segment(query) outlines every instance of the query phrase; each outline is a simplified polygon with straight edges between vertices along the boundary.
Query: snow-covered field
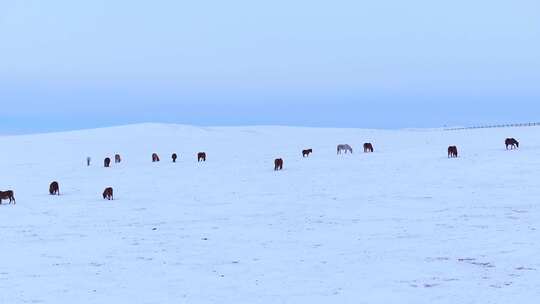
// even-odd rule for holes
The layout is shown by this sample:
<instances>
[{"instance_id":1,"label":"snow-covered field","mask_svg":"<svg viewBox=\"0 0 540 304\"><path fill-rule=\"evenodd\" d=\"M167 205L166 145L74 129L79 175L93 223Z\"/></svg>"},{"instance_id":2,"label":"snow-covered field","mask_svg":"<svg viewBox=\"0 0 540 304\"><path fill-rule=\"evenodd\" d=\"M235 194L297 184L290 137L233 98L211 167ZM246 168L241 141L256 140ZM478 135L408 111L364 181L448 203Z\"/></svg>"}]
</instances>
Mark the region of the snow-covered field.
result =
<instances>
[{"instance_id":1,"label":"snow-covered field","mask_svg":"<svg viewBox=\"0 0 540 304\"><path fill-rule=\"evenodd\" d=\"M0 205L0 303L393 303L536 303L540 297L540 145L539 128L492 129L463 131L330 129L271 127L204 128L174 125L144 124L121 127L51 134L0 137L0 190L14 189L18 205ZM120 152L124 162L103 169L103 158ZM504 138L514 137L522 142L519 151L505 151ZM336 156L336 144L352 144L355 154ZM59 180L61 197L48 196L48 186L52 180ZM106 185L115 187L115 201L105 201L100 196ZM461 150L459 159L447 159L446 147L456 144ZM281 156L286 163L283 172L273 172L273 159ZM375 154L363 154L360 147L366 141L374 142ZM208 152L207 163L196 163L196 152ZM311 158L302 159L301 149L314 148ZM160 153L161 163L151 163L152 152ZM170 161L172 151L181 155L177 164ZM86 167L85 157L93 157L92 167Z\"/></svg>"}]
</instances>

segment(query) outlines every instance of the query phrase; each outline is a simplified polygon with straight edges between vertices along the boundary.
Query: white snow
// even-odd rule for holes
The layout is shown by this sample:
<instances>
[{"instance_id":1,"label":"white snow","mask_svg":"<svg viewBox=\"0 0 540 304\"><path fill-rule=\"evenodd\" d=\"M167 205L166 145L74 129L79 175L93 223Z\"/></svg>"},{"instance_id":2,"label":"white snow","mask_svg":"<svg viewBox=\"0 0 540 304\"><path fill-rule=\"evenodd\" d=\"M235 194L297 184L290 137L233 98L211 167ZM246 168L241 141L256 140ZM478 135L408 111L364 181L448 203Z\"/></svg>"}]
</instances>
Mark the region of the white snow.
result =
<instances>
[{"instance_id":1,"label":"white snow","mask_svg":"<svg viewBox=\"0 0 540 304\"><path fill-rule=\"evenodd\" d=\"M429 130L378 130L271 127L234 127L204 128L174 125L146 124L51 134L0 137L0 190L14 189L17 205L0 205L0 303L414 303L536 303L540 296L539 196L540 140L538 127L455 131ZM120 152L124 162L103 169L103 158ZM515 137L523 147L514 151L505 151L504 138ZM336 155L336 144L349 143L355 150L353 155ZM104 201L100 195L107 185L115 188L115 201ZM59 181L61 196L55 198L47 193L50 181ZM457 144L461 154L458 159L447 159L446 147ZM273 159L283 157L284 171L273 172ZM374 142L374 154L361 153L363 142ZM209 161L197 164L196 152L207 151ZM309 147L315 151L310 158L302 159L301 150ZM161 163L151 163L152 152L160 154ZM176 165L169 158L174 151L180 155ZM92 167L86 167L86 156L92 156Z\"/></svg>"}]
</instances>

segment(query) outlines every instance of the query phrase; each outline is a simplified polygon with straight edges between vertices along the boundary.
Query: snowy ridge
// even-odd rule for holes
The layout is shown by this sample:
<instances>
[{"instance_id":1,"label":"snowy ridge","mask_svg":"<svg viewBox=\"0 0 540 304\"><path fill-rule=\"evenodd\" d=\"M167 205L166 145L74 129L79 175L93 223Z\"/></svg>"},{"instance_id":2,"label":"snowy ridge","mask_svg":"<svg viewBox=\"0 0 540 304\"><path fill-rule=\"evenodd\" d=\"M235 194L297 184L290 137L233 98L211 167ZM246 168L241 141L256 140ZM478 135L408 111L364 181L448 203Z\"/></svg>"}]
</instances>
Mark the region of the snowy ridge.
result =
<instances>
[{"instance_id":1,"label":"snowy ridge","mask_svg":"<svg viewBox=\"0 0 540 304\"><path fill-rule=\"evenodd\" d=\"M375 130L274 127L199 127L163 124L145 124L48 134L1 137L0 190L14 189L18 205L0 205L1 252L0 256L0 303L421 303L533 303L540 295L539 227L540 219L538 177L540 146L537 127L513 129L482 129L452 132L440 130ZM336 144L349 143L355 150L353 155L336 156ZM103 158L121 153L124 162L103 169ZM505 151L504 138L513 136L521 142L520 150ZM48 185L54 179L60 183L61 197L48 196ZM107 185L115 188L115 201L104 201L100 194ZM456 144L460 151L459 159L447 159L446 147ZM284 171L273 172L273 159L281 156L285 162ZM373 142L374 154L361 153L363 142ZM196 152L208 152L208 162L197 163ZM313 147L313 155L302 159L301 150ZM153 151L161 155L161 163L150 162ZM175 151L180 157L174 165L169 156ZM92 167L85 167L85 156L92 156Z\"/></svg>"}]
</instances>

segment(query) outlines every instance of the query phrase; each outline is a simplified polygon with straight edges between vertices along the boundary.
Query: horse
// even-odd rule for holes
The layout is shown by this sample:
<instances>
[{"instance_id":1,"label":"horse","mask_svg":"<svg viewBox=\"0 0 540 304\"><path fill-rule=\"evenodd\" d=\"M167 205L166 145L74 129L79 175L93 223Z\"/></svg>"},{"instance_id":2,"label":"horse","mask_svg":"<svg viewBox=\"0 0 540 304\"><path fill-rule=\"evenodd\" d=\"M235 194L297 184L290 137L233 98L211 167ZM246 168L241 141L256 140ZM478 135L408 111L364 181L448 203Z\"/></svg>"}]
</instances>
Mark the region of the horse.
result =
<instances>
[{"instance_id":1,"label":"horse","mask_svg":"<svg viewBox=\"0 0 540 304\"><path fill-rule=\"evenodd\" d=\"M60 195L59 186L58 182L57 181L53 181L50 185L49 190L50 195Z\"/></svg>"},{"instance_id":2,"label":"horse","mask_svg":"<svg viewBox=\"0 0 540 304\"><path fill-rule=\"evenodd\" d=\"M115 157L115 163L121 163L122 160L120 154L116 154Z\"/></svg>"},{"instance_id":3,"label":"horse","mask_svg":"<svg viewBox=\"0 0 540 304\"><path fill-rule=\"evenodd\" d=\"M109 187L105 189L103 193L103 199L111 200L115 199L113 197L113 188L111 187Z\"/></svg>"},{"instance_id":4,"label":"horse","mask_svg":"<svg viewBox=\"0 0 540 304\"><path fill-rule=\"evenodd\" d=\"M283 159L279 158L277 160L276 158L274 162L275 168L274 166L274 171L282 170L283 168Z\"/></svg>"},{"instance_id":5,"label":"horse","mask_svg":"<svg viewBox=\"0 0 540 304\"><path fill-rule=\"evenodd\" d=\"M458 150L456 146L449 146L448 149L448 158L457 158L458 156Z\"/></svg>"},{"instance_id":6,"label":"horse","mask_svg":"<svg viewBox=\"0 0 540 304\"><path fill-rule=\"evenodd\" d=\"M364 153L370 153L374 152L374 149L372 144L370 143L364 143L363 147L364 149Z\"/></svg>"},{"instance_id":7,"label":"horse","mask_svg":"<svg viewBox=\"0 0 540 304\"><path fill-rule=\"evenodd\" d=\"M16 204L16 201L14 197L14 192L11 190L7 190L9 191L0 191L0 205L2 201L2 200L6 199L5 200L9 199L9 204L14 203L12 204Z\"/></svg>"},{"instance_id":8,"label":"horse","mask_svg":"<svg viewBox=\"0 0 540 304\"><path fill-rule=\"evenodd\" d=\"M175 163L177 159L177 154L175 153L173 153L171 157L172 157L172 159L173 163Z\"/></svg>"},{"instance_id":9,"label":"horse","mask_svg":"<svg viewBox=\"0 0 540 304\"><path fill-rule=\"evenodd\" d=\"M349 151L352 155L353 151L353 150L351 146L347 144L341 144L337 146L337 154L341 154L343 150L346 155Z\"/></svg>"},{"instance_id":10,"label":"horse","mask_svg":"<svg viewBox=\"0 0 540 304\"><path fill-rule=\"evenodd\" d=\"M104 159L104 167L108 168L109 166L110 168L111 161L112 160L108 157Z\"/></svg>"},{"instance_id":11,"label":"horse","mask_svg":"<svg viewBox=\"0 0 540 304\"><path fill-rule=\"evenodd\" d=\"M152 162L159 162L160 160L160 159L157 153L153 153L152 156Z\"/></svg>"},{"instance_id":12,"label":"horse","mask_svg":"<svg viewBox=\"0 0 540 304\"><path fill-rule=\"evenodd\" d=\"M308 157L312 152L313 154L313 150L311 149L306 149L302 151L303 158L304 157Z\"/></svg>"},{"instance_id":13,"label":"horse","mask_svg":"<svg viewBox=\"0 0 540 304\"><path fill-rule=\"evenodd\" d=\"M198 162L204 161L205 163L206 159L206 153L204 152L199 152L197 156Z\"/></svg>"},{"instance_id":14,"label":"horse","mask_svg":"<svg viewBox=\"0 0 540 304\"><path fill-rule=\"evenodd\" d=\"M508 151L509 147L512 149L519 148L519 143L516 139L512 138L507 138L505 141L506 148Z\"/></svg>"}]
</instances>

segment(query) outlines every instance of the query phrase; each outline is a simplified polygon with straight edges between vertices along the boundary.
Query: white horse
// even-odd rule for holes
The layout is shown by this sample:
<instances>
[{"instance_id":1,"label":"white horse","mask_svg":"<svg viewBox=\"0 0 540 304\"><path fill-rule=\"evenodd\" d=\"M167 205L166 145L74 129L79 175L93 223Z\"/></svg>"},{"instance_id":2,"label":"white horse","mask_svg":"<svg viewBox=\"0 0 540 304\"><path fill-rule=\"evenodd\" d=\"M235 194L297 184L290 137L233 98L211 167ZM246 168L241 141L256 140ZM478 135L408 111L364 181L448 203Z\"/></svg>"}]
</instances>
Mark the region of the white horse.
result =
<instances>
[{"instance_id":1,"label":"white horse","mask_svg":"<svg viewBox=\"0 0 540 304\"><path fill-rule=\"evenodd\" d=\"M341 144L337 146L337 154L341 154L343 150L345 154L348 152L353 153L353 150L351 146L347 144Z\"/></svg>"}]
</instances>

